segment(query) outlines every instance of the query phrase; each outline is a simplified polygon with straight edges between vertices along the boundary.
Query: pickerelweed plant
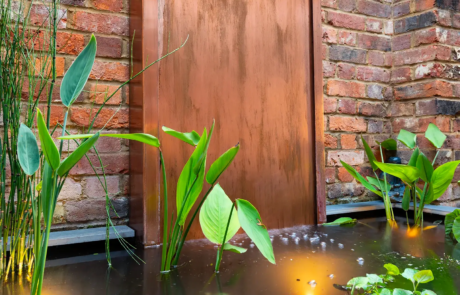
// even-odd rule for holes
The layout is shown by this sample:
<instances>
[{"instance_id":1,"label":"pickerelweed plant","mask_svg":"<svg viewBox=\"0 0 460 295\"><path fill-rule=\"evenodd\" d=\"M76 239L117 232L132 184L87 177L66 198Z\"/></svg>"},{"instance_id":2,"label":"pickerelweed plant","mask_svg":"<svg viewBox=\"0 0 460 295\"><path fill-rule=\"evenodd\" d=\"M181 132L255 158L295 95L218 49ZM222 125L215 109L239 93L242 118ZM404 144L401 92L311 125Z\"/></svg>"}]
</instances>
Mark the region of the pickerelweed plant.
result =
<instances>
[{"instance_id":1,"label":"pickerelweed plant","mask_svg":"<svg viewBox=\"0 0 460 295\"><path fill-rule=\"evenodd\" d=\"M456 168L460 163L460 161L454 161L448 162L434 169L434 166L440 149L443 145L447 137L439 129L436 125L430 123L425 133L425 138L429 140L437 149L434 157L431 161L427 157L417 146L417 135L405 130L401 130L397 138L405 146L412 150L412 154L407 165L401 164L390 164L378 161L370 155L373 152L366 150L370 162L374 170L379 169L386 174L392 175L402 180L406 186L402 202L403 209L407 212L410 208L410 204L412 199L414 212L414 224L420 228L423 223L423 210L425 205L433 202L442 196L452 182ZM360 182L367 188L381 196L381 190L377 191L372 182L365 179L350 166L342 162L349 172ZM379 185L383 188L383 184Z\"/></svg>"},{"instance_id":2,"label":"pickerelweed plant","mask_svg":"<svg viewBox=\"0 0 460 295\"><path fill-rule=\"evenodd\" d=\"M407 268L401 273L398 267L392 264L386 264L383 266L387 269L387 273L382 275L372 274L366 274L366 277L356 277L350 280L347 284L347 289L351 291L351 295L356 295L355 291L359 292L358 294L391 295L436 295L436 293L430 290L426 290L418 291L420 283L421 284L429 283L435 279L431 270L419 270ZM397 288L392 289L386 286L387 284L394 281L396 276L400 276L412 282L413 288L412 290L408 290Z\"/></svg>"}]
</instances>

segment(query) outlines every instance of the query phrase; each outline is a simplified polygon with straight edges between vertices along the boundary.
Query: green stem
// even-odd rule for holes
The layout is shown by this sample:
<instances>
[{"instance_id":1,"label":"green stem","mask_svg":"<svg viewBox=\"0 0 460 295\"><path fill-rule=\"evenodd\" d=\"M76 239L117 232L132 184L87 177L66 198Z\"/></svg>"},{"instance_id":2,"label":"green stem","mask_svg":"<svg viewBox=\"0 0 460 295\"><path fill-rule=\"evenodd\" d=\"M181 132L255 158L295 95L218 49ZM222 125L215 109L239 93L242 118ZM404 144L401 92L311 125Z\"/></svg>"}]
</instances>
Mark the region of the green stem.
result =
<instances>
[{"instance_id":1,"label":"green stem","mask_svg":"<svg viewBox=\"0 0 460 295\"><path fill-rule=\"evenodd\" d=\"M166 259L167 249L168 227L168 203L167 182L166 173L164 160L162 151L163 150L159 149L160 157L160 162L162 170L163 179L164 201L164 207L163 205L164 215L163 241L162 250L162 256L161 271L165 271Z\"/></svg>"},{"instance_id":2,"label":"green stem","mask_svg":"<svg viewBox=\"0 0 460 295\"><path fill-rule=\"evenodd\" d=\"M216 264L215 267L215 272L218 273L219 271L220 266L224 250L224 246L225 244L228 231L231 219L235 204L233 202L232 205L229 216L225 231L222 243L218 251Z\"/></svg>"},{"instance_id":3,"label":"green stem","mask_svg":"<svg viewBox=\"0 0 460 295\"><path fill-rule=\"evenodd\" d=\"M387 219L393 221L395 220L394 215L394 213L391 205L391 201L387 190L385 190L385 205L387 217ZM382 147L380 144L379 146L381 157L382 163L384 163L384 160ZM386 186L387 181L385 172L383 172L384 178L384 186Z\"/></svg>"}]
</instances>

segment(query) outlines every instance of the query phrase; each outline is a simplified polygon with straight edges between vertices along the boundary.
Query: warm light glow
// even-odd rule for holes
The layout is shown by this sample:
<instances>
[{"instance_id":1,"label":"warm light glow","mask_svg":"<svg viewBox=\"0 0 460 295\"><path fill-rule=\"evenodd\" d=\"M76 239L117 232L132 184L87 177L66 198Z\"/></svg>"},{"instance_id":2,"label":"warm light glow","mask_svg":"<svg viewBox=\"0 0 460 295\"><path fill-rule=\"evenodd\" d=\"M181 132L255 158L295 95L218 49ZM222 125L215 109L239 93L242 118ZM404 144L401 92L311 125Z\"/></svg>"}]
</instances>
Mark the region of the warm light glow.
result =
<instances>
[{"instance_id":1,"label":"warm light glow","mask_svg":"<svg viewBox=\"0 0 460 295\"><path fill-rule=\"evenodd\" d=\"M420 227L415 227L413 228L408 228L407 232L407 236L410 238L414 238L418 236L419 236L420 232L421 232Z\"/></svg>"}]
</instances>

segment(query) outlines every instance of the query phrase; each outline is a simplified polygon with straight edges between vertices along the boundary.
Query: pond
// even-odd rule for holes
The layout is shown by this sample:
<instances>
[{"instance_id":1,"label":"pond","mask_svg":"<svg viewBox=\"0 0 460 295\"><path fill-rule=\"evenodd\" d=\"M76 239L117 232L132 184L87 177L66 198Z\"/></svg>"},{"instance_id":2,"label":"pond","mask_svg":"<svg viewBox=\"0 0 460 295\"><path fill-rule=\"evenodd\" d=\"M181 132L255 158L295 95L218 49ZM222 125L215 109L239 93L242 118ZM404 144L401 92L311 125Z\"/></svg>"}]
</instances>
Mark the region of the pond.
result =
<instances>
[{"instance_id":1,"label":"pond","mask_svg":"<svg viewBox=\"0 0 460 295\"><path fill-rule=\"evenodd\" d=\"M43 294L115 294L303 294L348 294L336 288L333 284L344 285L353 277L374 273L385 274L384 263L392 263L403 269L407 267L432 270L436 280L422 286L434 291L439 295L460 294L460 280L456 280L460 274L460 248L444 237L444 226L440 225L424 231L420 234L408 234L404 218L398 218L398 229L391 228L382 217L362 219L354 226L327 227L323 226L306 226L270 231L273 243L277 264L273 265L268 262L243 234L235 236L232 243L249 249L245 254L225 252L219 275L213 275L216 252L214 246L203 240L192 241L186 244L181 260L182 264L167 276L159 276L161 248L155 248L137 251L138 255L145 260L146 265L138 265L123 251L112 252L113 269L108 270L104 254L93 253L84 244L71 253L59 254L52 247L45 273ZM3 287L3 294L29 294L29 284L25 279L8 282ZM410 287L411 283L396 279L392 287ZM425 221L425 227L433 224Z\"/></svg>"}]
</instances>

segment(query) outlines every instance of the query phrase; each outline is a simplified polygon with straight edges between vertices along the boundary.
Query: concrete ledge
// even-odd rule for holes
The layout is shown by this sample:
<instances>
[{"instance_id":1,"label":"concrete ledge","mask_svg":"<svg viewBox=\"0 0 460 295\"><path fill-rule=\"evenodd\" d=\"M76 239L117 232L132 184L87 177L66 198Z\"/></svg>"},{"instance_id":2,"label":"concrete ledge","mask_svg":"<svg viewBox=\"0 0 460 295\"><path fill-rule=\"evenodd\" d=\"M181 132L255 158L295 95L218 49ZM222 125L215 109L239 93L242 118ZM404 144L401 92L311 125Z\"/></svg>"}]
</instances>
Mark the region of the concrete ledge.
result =
<instances>
[{"instance_id":1,"label":"concrete ledge","mask_svg":"<svg viewBox=\"0 0 460 295\"><path fill-rule=\"evenodd\" d=\"M73 230L67 231L51 232L50 235L49 246L57 246L99 241L104 241L106 237L106 227L100 227L98 228L93 228ZM124 238L129 238L134 237L134 230L129 227L125 225L119 226L114 226L119 235ZM109 239L117 239L114 229L110 228Z\"/></svg>"},{"instance_id":2,"label":"concrete ledge","mask_svg":"<svg viewBox=\"0 0 460 295\"><path fill-rule=\"evenodd\" d=\"M326 215L333 215L351 213L367 211L380 210L385 210L384 203L381 201L368 201L370 202L351 203L347 204L331 205L326 206ZM425 205L424 212L434 214L445 216L449 213L453 212L457 208L453 207L433 205ZM401 203L393 203L393 208L402 208ZM413 203L411 203L410 210L413 210Z\"/></svg>"},{"instance_id":3,"label":"concrete ledge","mask_svg":"<svg viewBox=\"0 0 460 295\"><path fill-rule=\"evenodd\" d=\"M440 215L444 216L452 212L458 208L445 206L435 205L426 205L425 204L423 212L428 213ZM402 205L399 203L395 204L393 204L393 207L396 208L401 208L402 210ZM414 211L413 210L413 203L411 202L409 211L410 210Z\"/></svg>"}]
</instances>

